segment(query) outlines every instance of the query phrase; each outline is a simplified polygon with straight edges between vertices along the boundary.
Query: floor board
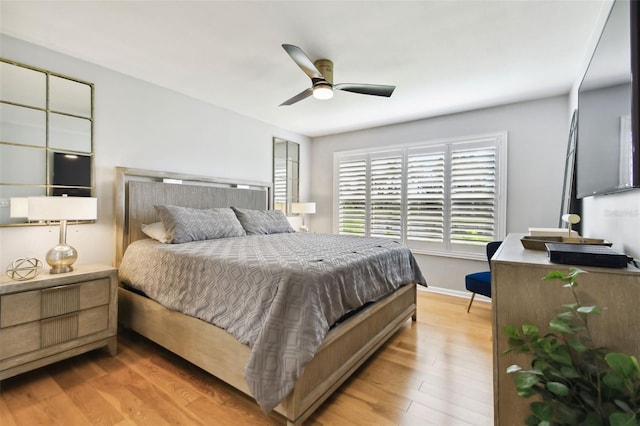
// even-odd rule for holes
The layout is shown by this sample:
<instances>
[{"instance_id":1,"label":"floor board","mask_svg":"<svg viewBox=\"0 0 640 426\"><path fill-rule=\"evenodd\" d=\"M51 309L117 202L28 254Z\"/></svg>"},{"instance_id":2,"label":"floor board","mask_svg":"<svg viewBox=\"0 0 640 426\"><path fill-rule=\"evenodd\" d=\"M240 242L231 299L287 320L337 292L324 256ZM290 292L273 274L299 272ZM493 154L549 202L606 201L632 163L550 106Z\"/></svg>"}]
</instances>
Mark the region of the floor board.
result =
<instances>
[{"instance_id":1,"label":"floor board","mask_svg":"<svg viewBox=\"0 0 640 426\"><path fill-rule=\"evenodd\" d=\"M111 357L104 351L95 351L8 379L0 383L0 426L67 425L284 425L282 418L265 415L253 401L198 368L131 331L119 333L117 357ZM493 424L491 304L475 301L470 313L466 313L466 300L425 291L418 291L418 322L409 322L320 407L306 423L313 426L340 425L388 425L487 426Z\"/></svg>"}]
</instances>

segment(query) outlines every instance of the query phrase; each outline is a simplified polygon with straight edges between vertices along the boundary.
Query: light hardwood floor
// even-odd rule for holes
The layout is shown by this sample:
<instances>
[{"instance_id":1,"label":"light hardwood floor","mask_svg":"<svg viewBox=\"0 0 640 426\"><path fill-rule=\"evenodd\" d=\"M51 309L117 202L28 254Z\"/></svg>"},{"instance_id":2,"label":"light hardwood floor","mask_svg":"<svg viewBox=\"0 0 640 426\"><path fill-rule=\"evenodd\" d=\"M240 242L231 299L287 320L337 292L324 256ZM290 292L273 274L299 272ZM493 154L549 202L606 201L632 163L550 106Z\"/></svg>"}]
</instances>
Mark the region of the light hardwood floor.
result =
<instances>
[{"instance_id":1,"label":"light hardwood floor","mask_svg":"<svg viewBox=\"0 0 640 426\"><path fill-rule=\"evenodd\" d=\"M105 351L96 351L3 381L0 385L0 425L172 425L284 425L284 420L264 415L254 402L196 367L132 332L124 331L118 337L118 356L110 357ZM466 313L466 300L419 290L418 297L418 322L408 323L313 414L306 425L469 425L480 426L493 425L491 316L490 304L475 301L470 313Z\"/></svg>"}]
</instances>

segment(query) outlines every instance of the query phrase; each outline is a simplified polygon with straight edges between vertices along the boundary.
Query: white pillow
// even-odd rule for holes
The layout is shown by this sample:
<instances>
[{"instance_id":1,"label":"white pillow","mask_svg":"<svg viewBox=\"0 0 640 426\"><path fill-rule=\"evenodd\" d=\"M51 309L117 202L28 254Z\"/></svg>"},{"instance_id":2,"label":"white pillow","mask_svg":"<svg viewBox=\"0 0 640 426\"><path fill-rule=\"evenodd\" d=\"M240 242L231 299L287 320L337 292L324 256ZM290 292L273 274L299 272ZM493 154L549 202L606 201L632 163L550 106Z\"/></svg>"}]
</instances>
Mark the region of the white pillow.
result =
<instances>
[{"instance_id":1,"label":"white pillow","mask_svg":"<svg viewBox=\"0 0 640 426\"><path fill-rule=\"evenodd\" d=\"M170 239L168 234L163 223L161 222L157 222L150 224L142 224L142 231L148 236L162 243L169 243Z\"/></svg>"}]
</instances>

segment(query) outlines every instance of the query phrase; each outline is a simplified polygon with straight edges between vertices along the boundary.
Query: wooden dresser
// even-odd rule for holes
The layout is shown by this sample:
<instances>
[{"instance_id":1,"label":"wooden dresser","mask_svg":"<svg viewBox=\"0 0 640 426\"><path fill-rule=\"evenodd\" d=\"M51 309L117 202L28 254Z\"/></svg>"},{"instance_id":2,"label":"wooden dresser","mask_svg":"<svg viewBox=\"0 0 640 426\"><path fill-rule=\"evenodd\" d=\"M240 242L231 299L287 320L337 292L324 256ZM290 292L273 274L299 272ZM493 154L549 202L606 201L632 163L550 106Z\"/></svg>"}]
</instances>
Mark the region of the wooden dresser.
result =
<instances>
[{"instance_id":1,"label":"wooden dresser","mask_svg":"<svg viewBox=\"0 0 640 426\"><path fill-rule=\"evenodd\" d=\"M97 265L77 265L72 272L52 275L48 270L42 271L36 278L25 281L14 281L5 276L0 281L0 380L5 378L98 348L106 346L112 356L116 354L117 338L117 289L118 285L117 268Z\"/></svg>"},{"instance_id":2,"label":"wooden dresser","mask_svg":"<svg viewBox=\"0 0 640 426\"><path fill-rule=\"evenodd\" d=\"M513 364L529 367L530 359L520 354L499 355L509 346L502 330L507 325L520 326L523 322L528 321L543 327L561 310L561 304L573 302L571 290L563 287L559 281L541 281L548 272L556 270L567 272L572 265L553 264L548 261L546 252L524 249L520 241L522 234L510 234L492 259L492 294L494 361L494 424L505 426L522 425L529 412L529 403L534 400L517 397L513 375L506 374L506 368ZM583 304L596 304L607 309L598 316L590 317L590 326L596 344L605 346L613 350L640 355L640 334L637 330L640 319L640 270L634 268L616 269L577 266L590 273L579 275L577 291Z\"/></svg>"}]
</instances>

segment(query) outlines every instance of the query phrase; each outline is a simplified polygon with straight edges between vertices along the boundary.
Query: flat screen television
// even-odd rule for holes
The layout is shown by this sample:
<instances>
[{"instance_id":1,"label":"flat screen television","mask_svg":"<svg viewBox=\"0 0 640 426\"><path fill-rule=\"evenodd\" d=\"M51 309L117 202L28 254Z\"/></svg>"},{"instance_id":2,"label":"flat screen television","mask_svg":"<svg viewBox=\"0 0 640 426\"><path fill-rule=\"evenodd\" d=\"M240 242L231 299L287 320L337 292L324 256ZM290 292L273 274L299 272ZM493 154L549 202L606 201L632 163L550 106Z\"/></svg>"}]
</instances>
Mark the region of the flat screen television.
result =
<instances>
[{"instance_id":1,"label":"flat screen television","mask_svg":"<svg viewBox=\"0 0 640 426\"><path fill-rule=\"evenodd\" d=\"M616 0L613 5L578 91L577 147L576 152L576 188L577 198L616 192L640 187L640 161L638 84L640 79L638 67L638 51L640 47L638 40L639 7L637 1Z\"/></svg>"},{"instance_id":2,"label":"flat screen television","mask_svg":"<svg viewBox=\"0 0 640 426\"><path fill-rule=\"evenodd\" d=\"M57 152L53 152L52 182L53 186L52 195L57 196L63 195L74 196L91 196L91 156L87 155L72 154Z\"/></svg>"}]
</instances>

